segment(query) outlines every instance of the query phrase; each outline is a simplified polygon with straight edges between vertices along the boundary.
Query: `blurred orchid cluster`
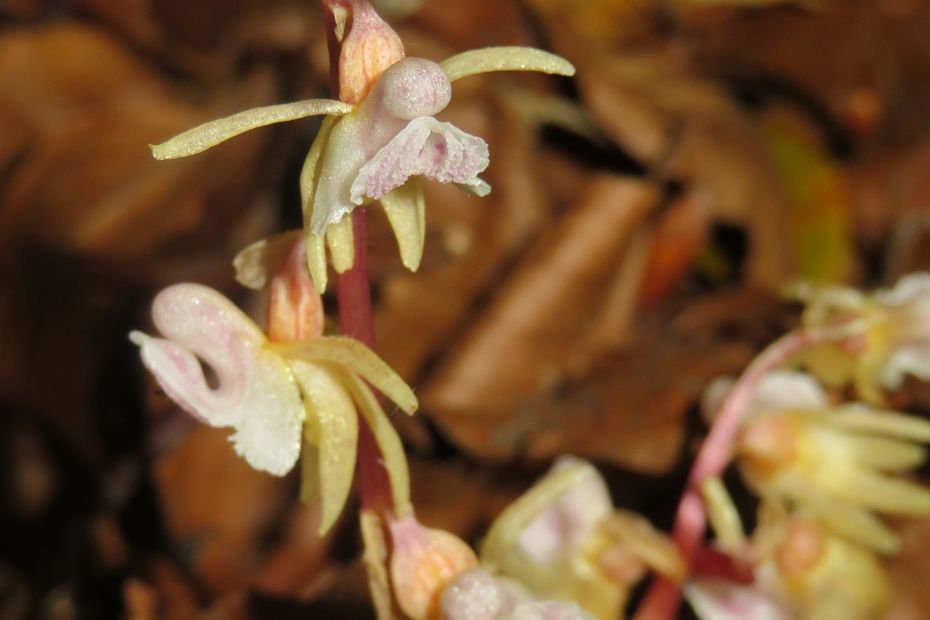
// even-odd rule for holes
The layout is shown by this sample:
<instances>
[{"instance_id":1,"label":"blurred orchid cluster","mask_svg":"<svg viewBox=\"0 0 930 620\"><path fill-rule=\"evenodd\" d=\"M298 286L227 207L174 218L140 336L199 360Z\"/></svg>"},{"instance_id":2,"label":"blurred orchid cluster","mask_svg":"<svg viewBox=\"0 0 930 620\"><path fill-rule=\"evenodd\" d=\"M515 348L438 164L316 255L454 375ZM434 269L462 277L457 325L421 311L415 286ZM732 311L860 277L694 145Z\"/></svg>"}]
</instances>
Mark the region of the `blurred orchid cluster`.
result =
<instances>
[{"instance_id":1,"label":"blurred orchid cluster","mask_svg":"<svg viewBox=\"0 0 930 620\"><path fill-rule=\"evenodd\" d=\"M365 0L322 0L328 27L335 99L310 100L250 110L199 126L152 148L157 159L191 156L253 128L314 115L326 116L308 154L300 180L305 230L260 241L242 251L235 261L239 282L269 294L267 327L262 329L218 292L197 284L178 284L162 291L153 304L153 322L161 337L132 332L143 362L167 394L181 407L208 425L233 428L233 448L253 467L281 477L301 461L303 500L321 504L320 534L330 529L343 511L355 480L361 488L361 530L373 603L379 618L471 620L611 619L624 616L634 586L652 572L655 584L640 607L641 618L673 618L682 589L701 618L877 618L887 606L890 588L880 560L901 548L896 532L879 515L904 517L930 514L930 493L904 477L924 460L930 422L879 408L907 374L930 379L930 276L911 276L891 290L868 295L836 288L803 292L807 305L802 327L765 350L736 382L712 385L706 400L712 428L689 479L672 538L662 534L640 515L613 507L604 480L590 464L570 456L558 460L547 475L499 515L476 553L454 534L425 527L415 517L403 445L382 405L381 395L409 415L419 406L411 388L372 351L373 342L346 336L325 336L321 295L328 285L328 261L340 277L360 268L357 238L362 206L380 202L394 231L405 267L416 271L423 253L425 210L422 179L453 184L482 197L491 189L478 175L490 164L486 142L436 118L449 103L454 81L481 72L515 70L571 75L574 67L558 56L528 48L491 48L462 53L441 63L405 56L401 40ZM720 477L732 459L759 501L757 525L749 535ZM727 559L732 571L702 572L698 556L709 551ZM717 537L710 550L702 542L708 518ZM355 298L339 286L340 313ZM354 337L366 329L343 320L343 330Z\"/></svg>"},{"instance_id":2,"label":"blurred orchid cluster","mask_svg":"<svg viewBox=\"0 0 930 620\"><path fill-rule=\"evenodd\" d=\"M808 302L798 334L810 335L801 351L782 357L784 369L773 369L744 385L723 380L709 387L704 412L713 420L737 391L744 391L731 456L746 485L759 497L755 530L747 537L739 515L719 477L707 476L699 483L719 549L750 570L751 584L716 578L694 578L686 588L687 596L700 617L708 619L753 618L869 619L885 617L893 590L882 561L902 550L898 533L881 517L920 517L930 514L930 491L907 479L907 473L924 463L930 436L930 420L880 408L888 399L888 390L899 389L906 375L927 378L930 316L930 275L915 274L902 278L893 289L864 294L847 288L831 287L803 293Z\"/></svg>"}]
</instances>

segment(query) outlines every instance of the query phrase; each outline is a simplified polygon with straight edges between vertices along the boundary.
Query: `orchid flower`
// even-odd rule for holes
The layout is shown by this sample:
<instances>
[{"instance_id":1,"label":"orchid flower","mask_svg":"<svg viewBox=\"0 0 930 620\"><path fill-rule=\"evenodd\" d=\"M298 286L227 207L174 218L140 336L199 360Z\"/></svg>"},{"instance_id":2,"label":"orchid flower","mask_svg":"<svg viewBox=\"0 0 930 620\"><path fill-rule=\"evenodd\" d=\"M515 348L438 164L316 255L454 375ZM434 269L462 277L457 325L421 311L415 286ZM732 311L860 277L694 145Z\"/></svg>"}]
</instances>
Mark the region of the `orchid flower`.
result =
<instances>
[{"instance_id":1,"label":"orchid flower","mask_svg":"<svg viewBox=\"0 0 930 620\"><path fill-rule=\"evenodd\" d=\"M545 599L575 600L597 619L617 618L625 604L630 588L649 568L674 579L680 579L684 572L683 564L672 542L658 532L643 518L630 512L614 510L604 481L591 465L573 457L562 457L543 479L511 505L495 520L482 546L480 557L482 566L492 573L512 579L526 587L535 596Z\"/></svg>"},{"instance_id":2,"label":"orchid flower","mask_svg":"<svg viewBox=\"0 0 930 620\"><path fill-rule=\"evenodd\" d=\"M805 355L803 359L810 371L830 384L839 385L853 383L863 401L878 405L884 402L882 389L893 390L899 388L905 376L910 375L922 380L930 380L930 274L916 273L901 278L893 288L879 290L869 294L842 287L828 287L800 294L808 303L803 319L807 326L818 327L833 324L847 324L857 329L859 337L858 346L824 345Z\"/></svg>"},{"instance_id":3,"label":"orchid flower","mask_svg":"<svg viewBox=\"0 0 930 620\"><path fill-rule=\"evenodd\" d=\"M719 579L697 578L684 588L688 600L700 620L741 620L747 618L762 620L789 620L800 618L823 620L875 620L884 617L891 597L891 583L880 562L867 548L834 533L815 521L789 514L770 504L763 503L760 509L759 524L753 537L750 553L755 556L754 583L740 584Z\"/></svg>"},{"instance_id":4,"label":"orchid flower","mask_svg":"<svg viewBox=\"0 0 930 620\"><path fill-rule=\"evenodd\" d=\"M316 307L296 307L290 314L297 322L276 322L270 338L247 316L216 290L197 284L186 283L170 286L157 294L152 306L153 323L163 337L153 337L135 330L129 338L140 347L142 361L168 396L182 408L208 425L235 429L230 439L237 452L254 468L280 477L290 471L303 451L302 495L305 501L321 501L321 532L328 530L340 513L350 490L355 465L359 416L368 423L380 447L391 484L396 514L409 513L409 480L401 443L367 381L410 415L417 407L417 400L408 386L376 354L359 342L345 337L322 336L322 309L316 292L309 302ZM219 384L213 388L205 376L203 365L210 367ZM280 336L287 333L300 333L304 339L294 341ZM285 289L284 300L302 299L306 305L307 297L288 296Z\"/></svg>"},{"instance_id":5,"label":"orchid flower","mask_svg":"<svg viewBox=\"0 0 930 620\"><path fill-rule=\"evenodd\" d=\"M425 232L425 211L421 178L456 185L479 196L487 195L491 187L478 176L490 164L486 142L434 117L450 104L452 82L470 75L497 71L531 71L570 76L575 68L565 59L538 49L519 47L494 47L464 52L439 63L420 58L405 57L398 37L363 0L350 0L352 23L332 28L344 32L340 62L340 100L314 99L253 109L203 124L151 148L157 160L192 156L251 129L312 116L326 116L306 159L300 179L308 264L316 289L322 293L327 284L326 249L328 245L335 271L343 273L354 263L354 238L350 213L355 207L376 201L382 204L397 239L403 264L414 272L421 261Z\"/></svg>"},{"instance_id":6,"label":"orchid flower","mask_svg":"<svg viewBox=\"0 0 930 620\"><path fill-rule=\"evenodd\" d=\"M930 491L894 475L921 465L926 457L926 450L921 444L930 443L930 422L895 412L877 411L860 405L831 406L824 391L806 374L794 372L778 372L766 375L746 408L743 426L737 439L734 458L749 486L761 496L775 503L782 503L838 533L880 553L894 553L899 547L898 537L874 513L904 516L930 515Z\"/></svg>"}]
</instances>

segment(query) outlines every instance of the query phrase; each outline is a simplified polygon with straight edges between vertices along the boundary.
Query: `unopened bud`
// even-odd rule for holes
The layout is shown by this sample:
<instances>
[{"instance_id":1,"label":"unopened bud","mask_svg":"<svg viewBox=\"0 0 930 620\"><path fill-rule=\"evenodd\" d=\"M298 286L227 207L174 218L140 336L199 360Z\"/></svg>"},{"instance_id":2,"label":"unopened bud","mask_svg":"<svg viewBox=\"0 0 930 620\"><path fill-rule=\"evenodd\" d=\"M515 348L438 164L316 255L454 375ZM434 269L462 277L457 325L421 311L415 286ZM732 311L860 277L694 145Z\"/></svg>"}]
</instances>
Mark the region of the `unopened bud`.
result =
<instances>
[{"instance_id":1,"label":"unopened bud","mask_svg":"<svg viewBox=\"0 0 930 620\"><path fill-rule=\"evenodd\" d=\"M331 67L335 91L343 102L357 104L361 102L386 69L404 57L403 45L398 35L377 13L367 0L323 0L324 12L326 16Z\"/></svg>"},{"instance_id":2,"label":"unopened bud","mask_svg":"<svg viewBox=\"0 0 930 620\"><path fill-rule=\"evenodd\" d=\"M390 576L396 600L405 614L414 620L430 620L439 618L439 597L448 582L457 575L477 565L477 559L474 553L462 540L451 534L441 530L425 528L412 515L389 523L393 547L390 563Z\"/></svg>"}]
</instances>

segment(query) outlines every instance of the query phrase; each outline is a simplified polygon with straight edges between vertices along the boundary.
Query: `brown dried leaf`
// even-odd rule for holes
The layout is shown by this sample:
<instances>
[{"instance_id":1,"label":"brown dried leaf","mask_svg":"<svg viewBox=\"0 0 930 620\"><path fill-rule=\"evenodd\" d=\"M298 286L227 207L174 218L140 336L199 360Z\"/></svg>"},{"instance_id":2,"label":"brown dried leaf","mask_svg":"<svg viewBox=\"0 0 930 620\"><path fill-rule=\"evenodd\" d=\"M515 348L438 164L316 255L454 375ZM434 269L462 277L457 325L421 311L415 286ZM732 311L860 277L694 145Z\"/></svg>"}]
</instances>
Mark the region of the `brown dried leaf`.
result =
<instances>
[{"instance_id":1,"label":"brown dried leaf","mask_svg":"<svg viewBox=\"0 0 930 620\"><path fill-rule=\"evenodd\" d=\"M464 450L483 459L502 460L524 456L536 459L550 459L562 453L571 453L652 474L666 473L675 463L682 447L683 417L712 378L737 372L775 331L770 325L759 333L759 315L777 317L779 312L768 298L751 295L726 295L693 305L671 322L668 317L657 317L654 322L637 326L636 336L622 351L601 359L585 374L547 391L529 388L524 393L510 396L513 402L503 403L494 390L476 392L474 404L444 383L437 399L448 394L459 397L458 408L434 406L430 390L423 399L444 429ZM472 373L512 375L516 369L528 373L502 351L484 358L485 370L473 368ZM450 376L447 380L451 383L459 377Z\"/></svg>"},{"instance_id":2,"label":"brown dried leaf","mask_svg":"<svg viewBox=\"0 0 930 620\"><path fill-rule=\"evenodd\" d=\"M261 541L294 488L288 479L276 478L252 469L233 450L227 439L229 431L197 425L177 446L158 457L153 465L153 476L170 533L177 543L189 549L195 571L214 592L229 592L246 587L253 583L262 558Z\"/></svg>"},{"instance_id":3,"label":"brown dried leaf","mask_svg":"<svg viewBox=\"0 0 930 620\"><path fill-rule=\"evenodd\" d=\"M0 137L0 152L8 163L8 177L0 194L6 206L0 218L0 234L6 239L18 237L60 250L121 258L144 256L180 236L210 229L205 223L212 204L222 203L226 218L241 210L255 178L247 169L262 141L262 136L247 136L232 149L215 149L201 158L167 164L153 160L146 146L216 113L195 111L172 96L152 70L131 56L106 34L84 26L65 24L31 31L10 31L0 38L0 81L18 86L0 93L0 109L8 110L23 129ZM254 83L250 98L267 98L268 84Z\"/></svg>"}]
</instances>

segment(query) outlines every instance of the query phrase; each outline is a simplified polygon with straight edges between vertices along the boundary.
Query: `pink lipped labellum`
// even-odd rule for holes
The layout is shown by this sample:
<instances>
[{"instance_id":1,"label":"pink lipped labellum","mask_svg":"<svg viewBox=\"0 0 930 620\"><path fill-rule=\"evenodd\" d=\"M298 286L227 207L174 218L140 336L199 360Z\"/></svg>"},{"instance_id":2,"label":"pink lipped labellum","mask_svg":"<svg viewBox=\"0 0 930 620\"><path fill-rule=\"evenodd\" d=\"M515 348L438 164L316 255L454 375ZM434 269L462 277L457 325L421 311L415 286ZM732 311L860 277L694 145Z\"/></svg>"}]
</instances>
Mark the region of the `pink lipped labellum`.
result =
<instances>
[{"instance_id":1,"label":"pink lipped labellum","mask_svg":"<svg viewBox=\"0 0 930 620\"><path fill-rule=\"evenodd\" d=\"M335 60L337 88L341 101L316 99L252 109L201 125L151 148L157 160L192 156L249 130L268 125L318 115L326 117L309 152L300 175L308 264L316 288L322 293L327 283L326 252L328 247L334 269L341 274L351 268L354 260L354 239L350 213L358 206L380 201L397 238L403 264L415 272L421 260L425 235L425 208L420 178L453 184L482 197L491 189L478 175L490 165L486 142L434 117L449 105L453 81L472 75L500 71L531 71L570 76L575 68L565 59L538 49L519 47L498 47L467 51L439 63L420 58L405 58L397 36L364 0L325 0L324 5L329 23L330 51Z\"/></svg>"},{"instance_id":2,"label":"pink lipped labellum","mask_svg":"<svg viewBox=\"0 0 930 620\"><path fill-rule=\"evenodd\" d=\"M377 389L410 415L417 409L417 400L410 388L376 354L359 342L349 338L322 335L323 317L320 299L306 275L303 253L299 244L286 260L290 266L272 278L268 336L247 316L218 292L202 285L187 283L170 286L157 294L152 307L152 320L161 338L133 331L129 338L140 347L142 361L169 397L184 409L208 425L235 429L231 437L235 450L254 468L280 477L292 469L299 456L303 457L302 497L306 501L321 501L321 531L326 532L337 519L347 498L354 474L359 418L369 425L379 446L390 482L395 514L404 515L410 511L408 470L400 441L368 384ZM216 375L217 387L212 387L205 377L204 364Z\"/></svg>"}]
</instances>

